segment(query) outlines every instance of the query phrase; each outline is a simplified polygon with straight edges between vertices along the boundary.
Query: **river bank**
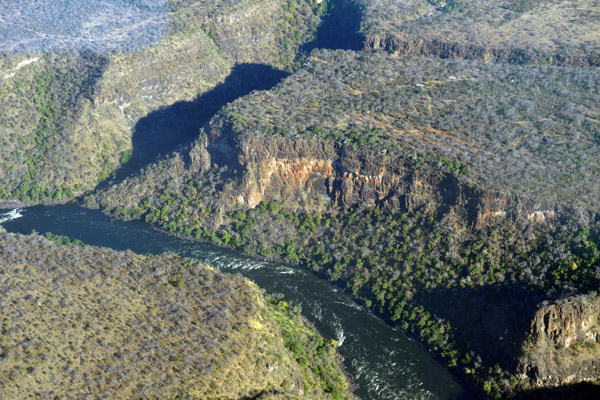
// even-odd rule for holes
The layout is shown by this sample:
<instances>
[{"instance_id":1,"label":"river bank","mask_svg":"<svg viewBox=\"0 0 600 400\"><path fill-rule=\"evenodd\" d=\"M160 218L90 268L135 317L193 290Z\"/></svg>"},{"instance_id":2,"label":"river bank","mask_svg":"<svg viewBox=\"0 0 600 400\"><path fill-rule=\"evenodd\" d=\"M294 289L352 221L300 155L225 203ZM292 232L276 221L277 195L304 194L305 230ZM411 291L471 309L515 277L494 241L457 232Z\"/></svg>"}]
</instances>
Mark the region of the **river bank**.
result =
<instances>
[{"instance_id":1,"label":"river bank","mask_svg":"<svg viewBox=\"0 0 600 400\"><path fill-rule=\"evenodd\" d=\"M430 353L357 303L345 293L303 268L244 257L237 252L203 243L183 240L157 232L144 222L138 221L126 222L110 218L99 211L86 209L70 204L60 206L24 208L21 217L3 224L8 231L30 233L33 229L40 233L51 232L80 240L87 244L108 247L118 250L130 249L135 252L158 254L166 252L174 252L183 256L199 259L225 272L240 273L254 281L269 293L283 293L286 300L299 307L303 315L309 319L324 336L338 339L340 353L344 358L344 364L349 374L353 376L358 386L356 394L363 399L421 399L425 400L442 399L455 400L476 398L466 386Z\"/></svg>"}]
</instances>

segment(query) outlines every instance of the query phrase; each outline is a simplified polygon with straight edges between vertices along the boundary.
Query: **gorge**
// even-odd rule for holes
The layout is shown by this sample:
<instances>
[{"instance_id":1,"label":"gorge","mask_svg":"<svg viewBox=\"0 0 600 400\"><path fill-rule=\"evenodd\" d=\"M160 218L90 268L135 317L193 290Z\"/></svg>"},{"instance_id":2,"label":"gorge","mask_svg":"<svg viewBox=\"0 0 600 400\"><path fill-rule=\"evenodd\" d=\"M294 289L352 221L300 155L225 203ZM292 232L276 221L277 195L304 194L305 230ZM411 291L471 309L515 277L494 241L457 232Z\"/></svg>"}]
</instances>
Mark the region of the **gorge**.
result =
<instances>
[{"instance_id":1,"label":"gorge","mask_svg":"<svg viewBox=\"0 0 600 400\"><path fill-rule=\"evenodd\" d=\"M477 396L498 398L598 379L597 287L600 280L600 175L600 126L598 57L599 9L585 0L519 2L343 0L225 0L217 2L169 1L168 34L145 48L115 53L3 52L0 93L0 199L5 207L64 203L75 198L80 204L124 220L142 220L161 231L183 238L204 241L268 260L304 267L350 295L359 304L408 334L477 388ZM68 213L101 223L96 210L82 211L69 205L23 211L36 216L28 226L25 217L3 223L10 229L62 232L46 213L58 213L57 221L69 221ZM461 391L448 382L449 393L428 389L401 395L368 382L356 392L367 398L392 398L421 395L457 398ZM548 23L558 24L567 34L556 38ZM262 286L274 283L250 274ZM100 233L84 239L93 244ZM138 222L128 221L125 233ZM62 233L76 238L75 230Z\"/></svg>"}]
</instances>

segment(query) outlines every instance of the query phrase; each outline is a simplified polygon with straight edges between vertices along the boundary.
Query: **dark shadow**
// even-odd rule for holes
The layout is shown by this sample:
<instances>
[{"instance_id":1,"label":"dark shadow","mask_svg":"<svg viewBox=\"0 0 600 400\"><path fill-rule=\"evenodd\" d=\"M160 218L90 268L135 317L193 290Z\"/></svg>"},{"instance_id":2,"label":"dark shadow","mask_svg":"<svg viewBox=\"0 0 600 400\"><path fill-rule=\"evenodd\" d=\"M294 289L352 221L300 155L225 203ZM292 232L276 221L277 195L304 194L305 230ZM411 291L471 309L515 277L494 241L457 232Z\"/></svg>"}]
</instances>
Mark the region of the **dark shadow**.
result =
<instances>
[{"instance_id":1,"label":"dark shadow","mask_svg":"<svg viewBox=\"0 0 600 400\"><path fill-rule=\"evenodd\" d=\"M338 49L349 50L362 50L365 38L359 32L362 19L362 11L359 5L353 0L330 0L327 11L322 20L316 34L315 40L305 44L301 47L301 51L307 53L317 48L334 50Z\"/></svg>"},{"instance_id":2,"label":"dark shadow","mask_svg":"<svg viewBox=\"0 0 600 400\"><path fill-rule=\"evenodd\" d=\"M576 384L554 388L548 388L529 390L519 394L513 399L518 400L596 400L600 399L600 385L588 382L583 382Z\"/></svg>"},{"instance_id":3,"label":"dark shadow","mask_svg":"<svg viewBox=\"0 0 600 400\"><path fill-rule=\"evenodd\" d=\"M239 64L233 68L231 73L224 82L192 101L186 102L179 102L155 111L140 119L135 126L132 138L132 151L130 159L117 170L112 177L100 183L97 189L101 189L119 182L128 176L140 170L160 156L168 153L197 136L201 127L205 124L226 104L255 90L265 90L271 88L289 75L287 72L275 69L269 66L260 64Z\"/></svg>"},{"instance_id":4,"label":"dark shadow","mask_svg":"<svg viewBox=\"0 0 600 400\"><path fill-rule=\"evenodd\" d=\"M497 363L510 368L516 368L522 345L530 329L531 323L541 299L525 287L520 287L516 285L504 286L495 285L475 287L435 289L424 294L419 300L428 310L449 321L455 331L461 334L455 336L461 348L487 356L485 362L491 366Z\"/></svg>"}]
</instances>

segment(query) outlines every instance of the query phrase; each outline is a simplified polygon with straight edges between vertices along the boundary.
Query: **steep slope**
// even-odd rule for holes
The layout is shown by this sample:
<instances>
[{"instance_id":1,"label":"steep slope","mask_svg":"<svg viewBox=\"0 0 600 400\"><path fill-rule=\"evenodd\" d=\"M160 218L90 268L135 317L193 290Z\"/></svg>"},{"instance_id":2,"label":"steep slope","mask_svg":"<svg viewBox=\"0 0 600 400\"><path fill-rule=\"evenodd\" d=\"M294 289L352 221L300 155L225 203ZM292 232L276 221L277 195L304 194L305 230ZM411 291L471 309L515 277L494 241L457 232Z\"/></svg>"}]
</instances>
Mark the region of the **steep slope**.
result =
<instances>
[{"instance_id":1,"label":"steep slope","mask_svg":"<svg viewBox=\"0 0 600 400\"><path fill-rule=\"evenodd\" d=\"M595 220L600 202L596 186L599 180L600 112L596 90L600 77L597 72L551 67L531 68L449 60L421 59L399 59L382 53L374 54L320 51L312 54L304 68L271 91L256 92L227 106L204 129L194 143L180 152L182 164L172 157L171 166L146 171L149 178L156 172L161 179L185 173L179 180L199 179L205 172L228 168L222 179L228 184L219 189L223 210L238 206L254 208L262 201L288 202L308 209L333 203L348 207L424 210L430 213L451 212L476 228L505 219L542 221L548 218L577 217L584 221ZM155 185L156 180L139 177L107 191L110 198L123 206L133 206L141 202L132 186ZM133 196L130 203L123 196Z\"/></svg>"},{"instance_id":2,"label":"steep slope","mask_svg":"<svg viewBox=\"0 0 600 400\"><path fill-rule=\"evenodd\" d=\"M204 127L194 141L118 185L86 197L86 203L125 218L141 218L173 233L228 245L248 253L303 264L352 292L368 306L415 335L424 343L447 358L450 365L461 365L488 394L505 393L534 384L516 368L537 303L594 290L600 278L597 183L598 145L597 72L556 67L529 68L475 62L398 57L386 54L318 51L306 61L305 67L270 91L256 92L227 106Z\"/></svg>"},{"instance_id":3,"label":"steep slope","mask_svg":"<svg viewBox=\"0 0 600 400\"><path fill-rule=\"evenodd\" d=\"M519 370L533 381L536 387L549 387L564 385L574 382L596 380L600 373L600 349L598 345L600 341L600 300L597 293L571 298L551 304L545 303L537 311L531 324L530 338L525 347L523 356L520 361Z\"/></svg>"},{"instance_id":4,"label":"steep slope","mask_svg":"<svg viewBox=\"0 0 600 400\"><path fill-rule=\"evenodd\" d=\"M308 0L242 0L213 2L209 1L194 2L174 1L168 3L166 35L150 45L141 44L135 48L103 52L77 48L63 50L28 49L24 52L4 52L0 68L0 104L4 110L0 119L0 198L33 202L70 198L106 179L119 165L129 161L146 162L158 153L186 140L190 132L188 120L179 121L178 129L169 130L162 126L150 128L136 125L140 118L179 102L192 102L194 113L203 114L203 104L193 102L219 85L232 92L230 96L211 97L210 102L222 105L253 89L267 87L282 76L278 69L290 68L299 46L312 38L318 24L321 6ZM249 69L263 68L257 73L243 69L250 63ZM245 81L247 87L238 87L239 81Z\"/></svg>"},{"instance_id":5,"label":"steep slope","mask_svg":"<svg viewBox=\"0 0 600 400\"><path fill-rule=\"evenodd\" d=\"M334 350L310 327L283 305L265 301L257 286L240 277L224 275L205 265L171 256L152 257L88 247L60 246L41 237L0 233L0 284L2 316L0 320L0 396L13 399L34 397L145 398L218 398L229 399L277 396L320 399L349 397L345 380L334 358ZM297 342L288 340L292 333Z\"/></svg>"}]
</instances>

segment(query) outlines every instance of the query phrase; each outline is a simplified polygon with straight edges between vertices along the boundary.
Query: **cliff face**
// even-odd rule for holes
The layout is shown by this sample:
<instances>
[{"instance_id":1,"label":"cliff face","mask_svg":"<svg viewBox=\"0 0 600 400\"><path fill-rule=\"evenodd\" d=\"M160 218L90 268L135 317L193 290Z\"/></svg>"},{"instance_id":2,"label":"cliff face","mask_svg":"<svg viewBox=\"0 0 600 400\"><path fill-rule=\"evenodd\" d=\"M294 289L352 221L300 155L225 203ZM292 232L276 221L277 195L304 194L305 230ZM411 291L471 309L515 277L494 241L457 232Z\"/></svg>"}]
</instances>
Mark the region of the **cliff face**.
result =
<instances>
[{"instance_id":1,"label":"cliff face","mask_svg":"<svg viewBox=\"0 0 600 400\"><path fill-rule=\"evenodd\" d=\"M543 305L539 308L531 322L530 337L529 341L524 348L524 353L520 360L519 370L523 377L528 380L533 387L554 387L587 380L598 380L600 376L600 351L598 343L600 339L600 298L596 293L567 299L556 303Z\"/></svg>"},{"instance_id":2,"label":"cliff face","mask_svg":"<svg viewBox=\"0 0 600 400\"><path fill-rule=\"evenodd\" d=\"M206 128L209 132L205 138L198 140L189 153L191 163L189 173L202 173L214 168L226 167L237 172L222 192L225 208L235 207L253 208L264 201L284 202L311 211L324 210L330 203L346 208L372 209L379 208L389 211L403 210L459 219L471 226L480 229L506 217L506 213L497 210L510 209L516 203L513 197L499 195L491 196L463 182L452 173L425 166L419 166L411 159L329 141L302 139L271 138L249 135L238 135L230 123L216 118Z\"/></svg>"},{"instance_id":3,"label":"cliff face","mask_svg":"<svg viewBox=\"0 0 600 400\"><path fill-rule=\"evenodd\" d=\"M590 67L600 64L599 46L593 44L600 34L598 27L600 15L590 3L578 0L556 1L453 1L429 0L425 3L414 0L399 2L384 0L361 0L360 4L363 11L361 30L366 36L365 48L381 49L398 54L413 55L435 55L439 57L456 57L476 59L488 62L502 62L539 65L543 64ZM551 25L565 33L557 38ZM590 37L597 38L589 42Z\"/></svg>"},{"instance_id":4,"label":"cliff face","mask_svg":"<svg viewBox=\"0 0 600 400\"><path fill-rule=\"evenodd\" d=\"M301 69L270 90L254 92L227 105L200 130L197 138L137 174L86 198L86 203L126 218L142 218L174 233L231 246L248 253L304 264L344 286L367 304L415 334L425 343L482 380L491 394L514 390L516 366L531 310L540 300L564 291L588 290L598 281L597 187L598 143L596 137L597 92L592 84L600 78L597 72L555 67L526 67L451 60L398 58L382 52L315 51ZM586 364L585 357L574 357L573 366ZM591 228L581 232L570 220ZM574 262L581 266L576 269L563 267ZM576 117L584 110L591 118ZM496 380L494 392L487 378Z\"/></svg>"},{"instance_id":5,"label":"cliff face","mask_svg":"<svg viewBox=\"0 0 600 400\"><path fill-rule=\"evenodd\" d=\"M135 154L136 137L142 136L156 148L165 150L187 139L190 134L188 126L182 122L177 130L158 125L139 133L138 122L142 117L176 103L191 102L220 85L230 85L235 93L238 79L230 74L241 74L234 67L250 63L265 65L264 74L268 74L267 66L273 68L272 75L277 73L276 68L289 68L300 45L311 38L318 24L317 6L307 1L298 2L293 9L287 8L287 0L261 0L263 1L181 2L169 3L169 34L152 45L133 50L99 54L73 51L61 53L4 53L0 73L0 102L6 110L0 119L0 138L3 142L0 160L0 198L35 202L43 200L62 200L92 188ZM261 88L274 77L266 76L247 83L251 88ZM146 150L148 158L156 154ZM219 99L211 98L211 102L217 103Z\"/></svg>"},{"instance_id":6,"label":"cliff face","mask_svg":"<svg viewBox=\"0 0 600 400\"><path fill-rule=\"evenodd\" d=\"M481 60L487 62L518 64L516 65L531 64L535 65L548 64L575 67L594 67L600 65L600 54L589 55L562 53L545 53L532 48L518 48L505 46L493 48L488 45L479 45L446 41L440 38L427 40L402 37L390 33L368 35L364 43L365 49L376 50L384 50L391 53L408 56L430 56L434 55L443 58L455 57L460 58Z\"/></svg>"},{"instance_id":7,"label":"cliff face","mask_svg":"<svg viewBox=\"0 0 600 400\"><path fill-rule=\"evenodd\" d=\"M315 204L330 201L341 206L416 211L438 216L453 214L471 226L480 229L505 220L543 223L568 215L584 222L593 219L597 212L595 186L596 174L588 169L599 162L593 151L598 145L595 138L596 124L588 118L573 124L576 113L563 112L568 105L556 95L552 80L561 82L568 98L577 98L588 111L592 111L595 94L582 88L591 88L582 78L580 87L568 83L573 79L579 80L571 70L539 68L527 70L518 67L412 59L399 60L382 54L366 56L363 52L314 52L303 69L271 91L254 93L229 105L205 127L190 156L195 162L191 171L208 171L213 165L226 166L238 173L231 185L235 194L228 192L230 202L252 208L264 200L296 200L304 198ZM597 81L599 74L579 71L583 75ZM544 100L531 91L545 91ZM565 152L566 147L573 147L573 153ZM522 104L525 108L515 108L515 102ZM482 128L481 120L491 122ZM526 78L532 82L521 85Z\"/></svg>"}]
</instances>

